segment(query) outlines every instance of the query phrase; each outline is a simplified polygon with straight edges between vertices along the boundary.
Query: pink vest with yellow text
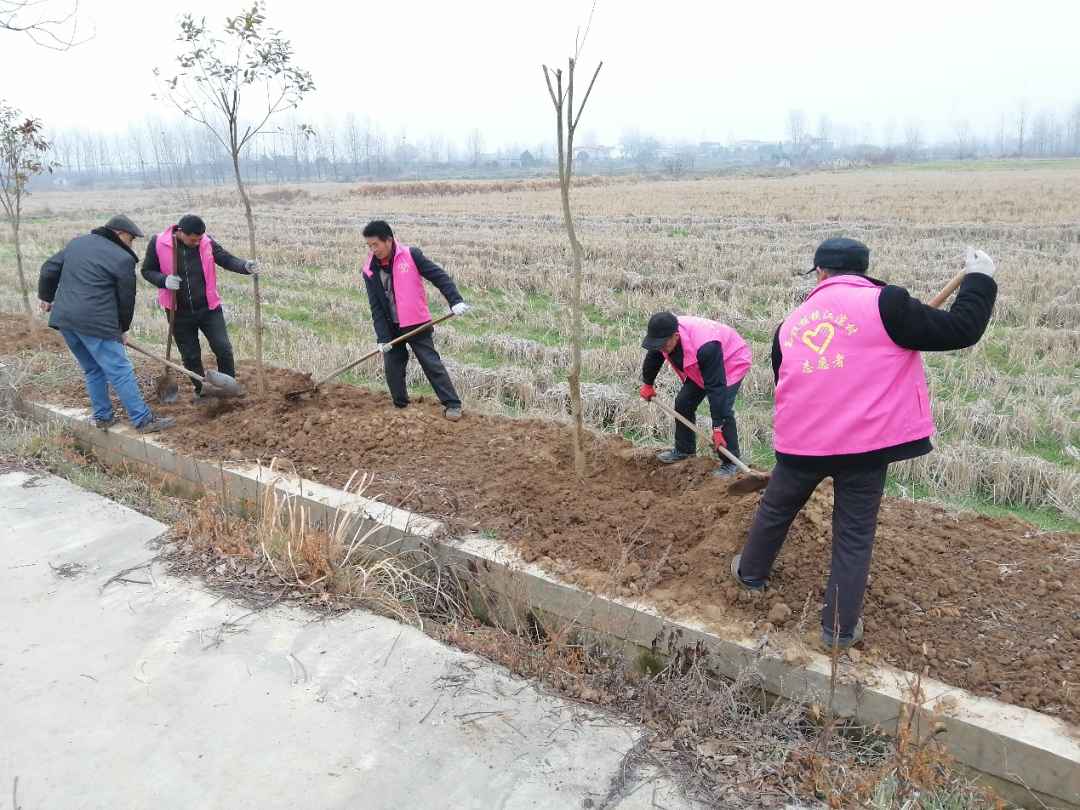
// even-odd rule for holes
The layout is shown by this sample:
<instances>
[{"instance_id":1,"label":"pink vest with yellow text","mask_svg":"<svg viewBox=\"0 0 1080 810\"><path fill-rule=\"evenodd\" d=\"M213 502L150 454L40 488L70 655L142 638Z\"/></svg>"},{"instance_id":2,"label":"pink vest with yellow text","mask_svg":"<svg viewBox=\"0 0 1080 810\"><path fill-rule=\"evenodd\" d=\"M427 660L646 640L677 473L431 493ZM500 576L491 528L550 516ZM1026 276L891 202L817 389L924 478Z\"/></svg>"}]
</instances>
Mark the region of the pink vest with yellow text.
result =
<instances>
[{"instance_id":1,"label":"pink vest with yellow text","mask_svg":"<svg viewBox=\"0 0 1080 810\"><path fill-rule=\"evenodd\" d=\"M697 353L700 347L711 341L719 341L722 348L727 385L732 385L740 381L745 375L751 364L751 351L743 338L732 328L724 324L706 319L692 316L677 317L678 328L683 355L683 371L671 366L682 381L688 378L704 389L704 380L697 362ZM671 357L665 354L669 362Z\"/></svg>"},{"instance_id":2,"label":"pink vest with yellow text","mask_svg":"<svg viewBox=\"0 0 1080 810\"><path fill-rule=\"evenodd\" d=\"M393 265L392 270L393 288L400 327L404 328L424 323L430 320L430 313L427 303L423 280L414 262L408 247L395 241L395 253L392 260ZM373 274L372 265L376 257L371 253L363 269L363 273L370 278Z\"/></svg>"},{"instance_id":3,"label":"pink vest with yellow text","mask_svg":"<svg viewBox=\"0 0 1080 810\"><path fill-rule=\"evenodd\" d=\"M920 352L901 348L890 339L882 323L878 304L881 288L863 276L845 274L823 280L781 326L779 337L782 359L775 395L775 449L783 453L812 456L864 453L928 437L934 432Z\"/></svg>"},{"instance_id":4,"label":"pink vest with yellow text","mask_svg":"<svg viewBox=\"0 0 1080 810\"><path fill-rule=\"evenodd\" d=\"M204 234L199 242L198 249L206 285L206 293L208 309L213 310L220 306L221 302L216 285L216 269L210 237ZM167 276L174 273L172 241L176 225L155 237L155 245L161 272ZM172 308L173 292L163 287L158 293L159 303L168 310Z\"/></svg>"}]
</instances>

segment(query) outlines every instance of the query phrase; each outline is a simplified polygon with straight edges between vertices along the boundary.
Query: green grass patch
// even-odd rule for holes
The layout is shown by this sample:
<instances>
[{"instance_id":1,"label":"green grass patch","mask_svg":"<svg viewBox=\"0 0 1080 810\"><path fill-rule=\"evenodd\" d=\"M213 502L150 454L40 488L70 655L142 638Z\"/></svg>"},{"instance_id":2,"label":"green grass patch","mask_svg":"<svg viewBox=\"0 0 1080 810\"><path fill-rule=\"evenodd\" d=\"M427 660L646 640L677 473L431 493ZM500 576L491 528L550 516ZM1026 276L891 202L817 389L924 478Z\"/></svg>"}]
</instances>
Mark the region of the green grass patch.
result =
<instances>
[{"instance_id":1,"label":"green grass patch","mask_svg":"<svg viewBox=\"0 0 1080 810\"><path fill-rule=\"evenodd\" d=\"M886 486L886 494L911 500L924 501L954 509L972 512L998 518L1015 517L1020 520L1034 524L1048 531L1061 532L1080 532L1080 522L1055 512L1035 510L1021 505L994 503L987 497L982 496L968 497L938 497L927 487L920 485L912 485L899 482L890 473Z\"/></svg>"}]
</instances>

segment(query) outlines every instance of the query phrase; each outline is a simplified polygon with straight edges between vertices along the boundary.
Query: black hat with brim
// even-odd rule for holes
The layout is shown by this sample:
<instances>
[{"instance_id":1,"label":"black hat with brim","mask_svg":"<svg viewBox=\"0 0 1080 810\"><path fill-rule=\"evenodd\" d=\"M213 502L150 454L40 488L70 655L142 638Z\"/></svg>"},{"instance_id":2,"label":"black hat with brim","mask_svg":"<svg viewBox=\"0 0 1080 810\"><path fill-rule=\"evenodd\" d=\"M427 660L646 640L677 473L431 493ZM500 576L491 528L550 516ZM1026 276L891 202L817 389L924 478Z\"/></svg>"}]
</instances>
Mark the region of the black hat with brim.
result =
<instances>
[{"instance_id":1,"label":"black hat with brim","mask_svg":"<svg viewBox=\"0 0 1080 810\"><path fill-rule=\"evenodd\" d=\"M647 334L641 344L643 348L650 351L659 350L665 345L678 330L678 318L670 312L661 312L655 314L650 318L647 329Z\"/></svg>"},{"instance_id":2,"label":"black hat with brim","mask_svg":"<svg viewBox=\"0 0 1080 810\"><path fill-rule=\"evenodd\" d=\"M125 232L130 234L134 237L143 238L144 234L140 228L127 216L122 214L113 216L106 222L104 227L116 231Z\"/></svg>"},{"instance_id":3,"label":"black hat with brim","mask_svg":"<svg viewBox=\"0 0 1080 810\"><path fill-rule=\"evenodd\" d=\"M814 255L814 264L805 272L809 273L819 268L837 271L864 273L868 270L870 250L866 245L856 240L847 238L831 238L822 242L817 248Z\"/></svg>"}]
</instances>

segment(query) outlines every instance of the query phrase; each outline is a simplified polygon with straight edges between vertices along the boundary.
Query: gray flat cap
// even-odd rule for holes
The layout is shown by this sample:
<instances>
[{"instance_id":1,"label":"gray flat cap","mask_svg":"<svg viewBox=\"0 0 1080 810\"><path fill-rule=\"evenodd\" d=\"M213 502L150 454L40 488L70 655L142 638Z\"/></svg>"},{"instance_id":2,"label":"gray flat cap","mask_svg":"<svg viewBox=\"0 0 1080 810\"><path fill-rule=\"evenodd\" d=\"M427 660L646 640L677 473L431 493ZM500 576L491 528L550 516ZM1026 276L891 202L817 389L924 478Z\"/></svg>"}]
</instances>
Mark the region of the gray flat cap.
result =
<instances>
[{"instance_id":1,"label":"gray flat cap","mask_svg":"<svg viewBox=\"0 0 1080 810\"><path fill-rule=\"evenodd\" d=\"M119 214L112 217L106 222L104 227L114 230L128 233L137 238L143 238L144 234L138 226L126 215Z\"/></svg>"}]
</instances>

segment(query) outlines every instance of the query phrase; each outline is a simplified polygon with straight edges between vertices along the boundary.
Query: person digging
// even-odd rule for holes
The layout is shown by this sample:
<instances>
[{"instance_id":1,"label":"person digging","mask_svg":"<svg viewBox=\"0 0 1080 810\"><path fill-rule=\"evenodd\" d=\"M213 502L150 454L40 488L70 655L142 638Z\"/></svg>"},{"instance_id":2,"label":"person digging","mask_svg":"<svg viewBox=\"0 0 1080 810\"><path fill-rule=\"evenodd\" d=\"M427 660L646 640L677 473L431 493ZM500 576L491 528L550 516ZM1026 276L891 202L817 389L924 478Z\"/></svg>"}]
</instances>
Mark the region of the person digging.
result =
<instances>
[{"instance_id":1,"label":"person digging","mask_svg":"<svg viewBox=\"0 0 1080 810\"><path fill-rule=\"evenodd\" d=\"M74 238L41 266L38 285L39 308L50 313L49 326L59 331L82 369L92 407L91 425L106 431L121 420L115 412L108 392L111 384L137 432L150 433L169 427L176 418L155 416L141 396L132 364L125 351L136 300L135 267L139 259L132 249L133 239L144 237L141 229L126 215L116 215L88 234Z\"/></svg>"},{"instance_id":2,"label":"person digging","mask_svg":"<svg viewBox=\"0 0 1080 810\"><path fill-rule=\"evenodd\" d=\"M821 615L822 641L827 648L845 648L859 641L865 633L861 616L888 464L930 453L934 429L921 351L947 351L970 347L981 339L990 318L997 293L994 262L984 253L968 247L962 281L952 308L944 311L912 298L906 289L868 278L870 248L854 239L831 238L818 245L809 273L816 273L817 286L780 326L773 340L772 360L775 382L774 444L776 463L741 553L732 559L730 573L744 589L763 591L794 519L826 476L833 479L834 495L831 562Z\"/></svg>"},{"instance_id":3,"label":"person digging","mask_svg":"<svg viewBox=\"0 0 1080 810\"><path fill-rule=\"evenodd\" d=\"M677 316L667 311L654 314L650 319L642 346L647 351L642 368L643 385L638 393L648 402L657 395L653 384L666 359L683 383L674 403L674 410L692 423L696 423L696 410L703 400L708 398L711 417L714 448L725 447L736 458L740 457L739 442L734 403L752 359L750 348L734 329L719 322L691 316ZM679 462L695 454L697 437L691 428L676 420L673 448L657 454L658 460L666 464ZM714 474L721 477L733 476L740 470L729 460L721 464Z\"/></svg>"},{"instance_id":4,"label":"person digging","mask_svg":"<svg viewBox=\"0 0 1080 810\"><path fill-rule=\"evenodd\" d=\"M396 243L390 225L382 220L373 220L362 231L371 253L362 270L379 351L383 354L386 380L395 408L406 408L410 401L406 384L406 371L410 347L441 403L447 420L456 422L462 418L461 402L434 343L433 328L391 346L391 342L431 320L423 281L428 280L441 292L455 315L464 316L469 310L450 275L416 248Z\"/></svg>"},{"instance_id":5,"label":"person digging","mask_svg":"<svg viewBox=\"0 0 1080 810\"><path fill-rule=\"evenodd\" d=\"M176 303L174 334L184 367L200 376L205 377L199 333L205 336L215 357L218 372L232 378L236 376L233 348L228 335L222 303L217 286L217 266L241 275L257 275L261 269L259 260L245 260L231 254L206 234L206 225L200 217L188 214L182 217L176 225L157 235L149 241L141 272L144 279L159 289L158 298L167 319L170 314L174 292ZM199 403L204 392L201 381L192 380L196 396L190 402Z\"/></svg>"}]
</instances>

